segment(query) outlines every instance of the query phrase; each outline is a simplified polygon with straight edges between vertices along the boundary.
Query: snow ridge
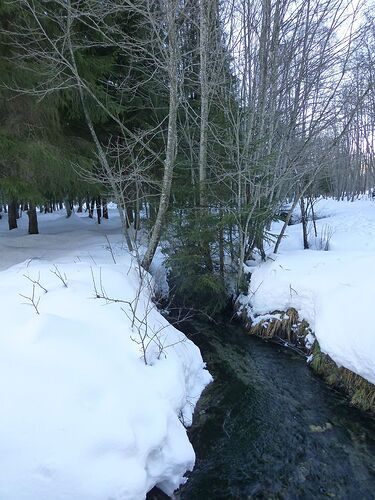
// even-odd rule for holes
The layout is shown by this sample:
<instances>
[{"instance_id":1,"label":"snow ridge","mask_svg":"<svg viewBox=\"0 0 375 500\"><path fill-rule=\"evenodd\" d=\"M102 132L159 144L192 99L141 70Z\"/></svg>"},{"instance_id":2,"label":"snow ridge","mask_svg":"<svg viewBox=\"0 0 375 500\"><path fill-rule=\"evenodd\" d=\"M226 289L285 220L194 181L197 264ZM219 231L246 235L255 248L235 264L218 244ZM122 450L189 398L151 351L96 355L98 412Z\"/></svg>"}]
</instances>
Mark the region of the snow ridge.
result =
<instances>
[{"instance_id":1,"label":"snow ridge","mask_svg":"<svg viewBox=\"0 0 375 500\"><path fill-rule=\"evenodd\" d=\"M150 291L144 287L139 293L139 278L134 261L122 248L118 219L99 227L75 216L69 222L62 216L40 217L41 236L24 236L23 227L7 236L5 220L0 221L0 254L7 255L6 263L10 264L11 247L15 249L14 260L27 259L0 271L1 294L0 311L0 394L2 405L0 416L0 498L6 500L140 500L156 484L169 495L185 481L184 473L194 467L195 455L184 426L191 423L194 407L202 391L211 379L197 347L163 318L150 300ZM157 342L151 341L147 349L147 365L138 339L145 326L133 325L130 305L138 292L137 317L147 317L149 336L157 332ZM110 297L121 299L120 303L95 298L94 283ZM102 233L109 234L117 263L113 263ZM66 279L68 287L52 272L54 264ZM33 292L37 310L30 302Z\"/></svg>"},{"instance_id":2,"label":"snow ridge","mask_svg":"<svg viewBox=\"0 0 375 500\"><path fill-rule=\"evenodd\" d=\"M298 312L300 318L308 321L318 340L322 351L327 354L338 364L360 375L375 384L375 328L373 320L375 297L375 206L374 200L364 197L353 202L320 199L314 208L320 220L316 220L319 241L320 234L327 233L327 226L332 235L328 251L317 250L316 239L312 237L313 232L310 226L311 250L303 250L301 224L289 226L278 255L271 255L272 259L247 268L252 274L248 296L241 296L241 303L250 309L252 315L261 315L294 307ZM278 234L281 223L276 223L270 231Z\"/></svg>"}]
</instances>

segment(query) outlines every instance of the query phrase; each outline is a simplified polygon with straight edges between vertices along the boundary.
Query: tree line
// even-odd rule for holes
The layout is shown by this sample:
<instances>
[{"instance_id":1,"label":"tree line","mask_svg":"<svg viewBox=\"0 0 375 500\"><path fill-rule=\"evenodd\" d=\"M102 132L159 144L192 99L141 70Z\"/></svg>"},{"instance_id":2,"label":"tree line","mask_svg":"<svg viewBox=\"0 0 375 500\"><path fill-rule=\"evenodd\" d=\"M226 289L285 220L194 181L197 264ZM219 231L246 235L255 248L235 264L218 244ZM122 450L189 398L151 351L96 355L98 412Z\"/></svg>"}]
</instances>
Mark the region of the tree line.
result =
<instances>
[{"instance_id":1,"label":"tree line","mask_svg":"<svg viewBox=\"0 0 375 500\"><path fill-rule=\"evenodd\" d=\"M264 242L272 239L276 253L295 206L299 205L304 217L318 195L351 198L374 187L374 140L375 104L373 64L375 25L369 4L351 0L116 0L16 0L0 4L0 190L1 204L10 207L22 203L34 215L36 205L50 206L63 202L66 207L86 202L91 213L92 200L116 201L128 249L136 253L144 268L148 270L161 240L179 296L192 303L199 303L209 295L210 306L220 308L225 302L225 289L237 293L246 286L243 265L257 254L265 258ZM270 235L270 223L284 212L285 223L280 235ZM146 249L141 248L139 234L147 235ZM305 247L309 246L305 232L303 238Z\"/></svg>"}]
</instances>

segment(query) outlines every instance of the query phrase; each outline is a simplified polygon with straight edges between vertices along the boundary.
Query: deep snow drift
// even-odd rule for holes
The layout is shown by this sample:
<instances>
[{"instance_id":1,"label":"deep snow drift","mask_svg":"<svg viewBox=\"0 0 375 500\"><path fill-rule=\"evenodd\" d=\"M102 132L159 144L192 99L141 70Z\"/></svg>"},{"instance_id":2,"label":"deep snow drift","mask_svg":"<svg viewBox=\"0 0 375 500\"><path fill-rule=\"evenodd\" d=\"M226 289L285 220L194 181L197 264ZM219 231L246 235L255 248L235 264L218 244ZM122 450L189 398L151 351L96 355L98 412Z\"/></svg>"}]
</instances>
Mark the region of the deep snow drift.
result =
<instances>
[{"instance_id":1,"label":"deep snow drift","mask_svg":"<svg viewBox=\"0 0 375 500\"><path fill-rule=\"evenodd\" d=\"M298 310L300 317L308 321L318 340L323 352L327 353L339 366L344 366L375 384L375 329L373 318L375 299L375 201L365 198L351 202L320 199L315 206L317 221L318 239L314 234L310 223L310 250L303 250L301 223L289 226L277 256L272 254L266 263L248 263L251 274L251 281L248 295L241 297L241 301L248 309L250 315L257 316L293 307ZM328 251L320 250L320 235L332 233ZM279 234L281 227L281 222L272 226L272 232Z\"/></svg>"},{"instance_id":2,"label":"deep snow drift","mask_svg":"<svg viewBox=\"0 0 375 500\"><path fill-rule=\"evenodd\" d=\"M183 474L193 467L195 457L183 424L190 424L196 401L211 378L205 368L198 348L160 315L152 304L148 285L141 287L135 263L123 247L118 219L113 217L99 226L87 217L66 219L63 212L39 217L41 235L26 235L27 216L20 221L20 229L9 232L4 217L0 222L0 460L0 499L5 500L134 500L144 498L148 490L157 484L169 494L184 481ZM95 297L97 293L123 302L109 302ZM110 240L116 263L111 256L105 234ZM140 335L144 336L145 348L141 348ZM34 304L39 314L31 303L34 288ZM146 275L143 280L146 285L150 278Z\"/></svg>"}]
</instances>

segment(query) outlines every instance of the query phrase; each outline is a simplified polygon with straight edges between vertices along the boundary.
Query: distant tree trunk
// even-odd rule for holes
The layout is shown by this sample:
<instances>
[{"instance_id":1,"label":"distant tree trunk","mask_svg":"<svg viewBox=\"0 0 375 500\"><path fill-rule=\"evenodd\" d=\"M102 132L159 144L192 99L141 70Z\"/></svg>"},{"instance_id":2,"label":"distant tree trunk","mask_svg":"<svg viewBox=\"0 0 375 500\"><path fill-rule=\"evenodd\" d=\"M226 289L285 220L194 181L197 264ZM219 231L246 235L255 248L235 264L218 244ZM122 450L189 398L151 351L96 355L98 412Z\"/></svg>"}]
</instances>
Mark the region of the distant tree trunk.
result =
<instances>
[{"instance_id":1,"label":"distant tree trunk","mask_svg":"<svg viewBox=\"0 0 375 500\"><path fill-rule=\"evenodd\" d=\"M109 217L108 212L107 199L105 198L102 199L103 214L103 218L108 220Z\"/></svg>"},{"instance_id":2,"label":"distant tree trunk","mask_svg":"<svg viewBox=\"0 0 375 500\"><path fill-rule=\"evenodd\" d=\"M95 204L95 198L92 198L90 205L90 209L89 216L91 218L93 218L94 214Z\"/></svg>"},{"instance_id":3,"label":"distant tree trunk","mask_svg":"<svg viewBox=\"0 0 375 500\"><path fill-rule=\"evenodd\" d=\"M8 220L9 230L11 230L17 228L17 209L18 205L17 201L13 200L11 200L8 206Z\"/></svg>"},{"instance_id":4,"label":"distant tree trunk","mask_svg":"<svg viewBox=\"0 0 375 500\"><path fill-rule=\"evenodd\" d=\"M129 228L132 223L133 225L134 219L133 209L129 206L127 204L126 209L126 227Z\"/></svg>"},{"instance_id":5,"label":"distant tree trunk","mask_svg":"<svg viewBox=\"0 0 375 500\"><path fill-rule=\"evenodd\" d=\"M234 251L233 234L233 228L232 224L230 224L229 229L229 249L231 260L231 262L234 262L235 256Z\"/></svg>"},{"instance_id":6,"label":"distant tree trunk","mask_svg":"<svg viewBox=\"0 0 375 500\"><path fill-rule=\"evenodd\" d=\"M72 210L71 205L69 200L65 200L66 217L69 218L71 216L72 212Z\"/></svg>"},{"instance_id":7,"label":"distant tree trunk","mask_svg":"<svg viewBox=\"0 0 375 500\"><path fill-rule=\"evenodd\" d=\"M307 224L307 212L305 204L304 197L302 196L300 200L301 219L302 225L303 237L303 241L304 249L309 249L308 237Z\"/></svg>"},{"instance_id":8,"label":"distant tree trunk","mask_svg":"<svg viewBox=\"0 0 375 500\"><path fill-rule=\"evenodd\" d=\"M201 208L206 207L207 203L206 196L207 156L208 127L209 109L209 98L208 67L209 26L209 6L213 0L200 0L200 44L199 48L200 56L200 128L199 159L199 204Z\"/></svg>"},{"instance_id":9,"label":"distant tree trunk","mask_svg":"<svg viewBox=\"0 0 375 500\"><path fill-rule=\"evenodd\" d=\"M29 218L29 222L28 233L31 234L39 234L38 228L37 213L36 208L33 204L29 203L29 208L27 212Z\"/></svg>"},{"instance_id":10,"label":"distant tree trunk","mask_svg":"<svg viewBox=\"0 0 375 500\"><path fill-rule=\"evenodd\" d=\"M220 275L223 280L224 280L225 266L224 242L223 228L221 226L219 229L219 265Z\"/></svg>"},{"instance_id":11,"label":"distant tree trunk","mask_svg":"<svg viewBox=\"0 0 375 500\"><path fill-rule=\"evenodd\" d=\"M135 213L134 228L138 231L139 231L141 226L140 218L140 214L139 207L137 207L135 211ZM138 202L137 205L139 205Z\"/></svg>"},{"instance_id":12,"label":"distant tree trunk","mask_svg":"<svg viewBox=\"0 0 375 500\"><path fill-rule=\"evenodd\" d=\"M78 201L78 206L77 213L82 213L83 210L82 201L80 198Z\"/></svg>"},{"instance_id":13,"label":"distant tree trunk","mask_svg":"<svg viewBox=\"0 0 375 500\"><path fill-rule=\"evenodd\" d=\"M86 211L88 211L88 214L89 218L93 218L93 209L91 207L90 200L88 197L86 200Z\"/></svg>"},{"instance_id":14,"label":"distant tree trunk","mask_svg":"<svg viewBox=\"0 0 375 500\"><path fill-rule=\"evenodd\" d=\"M314 208L314 201L312 197L310 197L310 204L311 210L312 220L314 231L315 237L317 237L318 236L316 224L316 220Z\"/></svg>"},{"instance_id":15,"label":"distant tree trunk","mask_svg":"<svg viewBox=\"0 0 375 500\"><path fill-rule=\"evenodd\" d=\"M283 237L284 237L285 232L291 218L294 210L298 203L303 193L297 193L293 202L288 212L285 220L281 230L278 236L274 249L274 251L275 255L278 251L281 242Z\"/></svg>"},{"instance_id":16,"label":"distant tree trunk","mask_svg":"<svg viewBox=\"0 0 375 500\"><path fill-rule=\"evenodd\" d=\"M101 204L101 200L99 196L96 200L97 219L99 225L101 223L102 209Z\"/></svg>"},{"instance_id":17,"label":"distant tree trunk","mask_svg":"<svg viewBox=\"0 0 375 500\"><path fill-rule=\"evenodd\" d=\"M207 154L208 138L209 116L209 89L208 66L210 29L210 15L213 4L212 0L200 0L199 4L200 8L200 40L199 44L200 64L200 73L199 77L200 83L200 130L199 153L199 219L198 223L205 227L206 223L205 218L209 213L207 205ZM213 266L209 242L206 240L202 230L202 238L200 242L206 262L206 265L209 272L213 272Z\"/></svg>"}]
</instances>

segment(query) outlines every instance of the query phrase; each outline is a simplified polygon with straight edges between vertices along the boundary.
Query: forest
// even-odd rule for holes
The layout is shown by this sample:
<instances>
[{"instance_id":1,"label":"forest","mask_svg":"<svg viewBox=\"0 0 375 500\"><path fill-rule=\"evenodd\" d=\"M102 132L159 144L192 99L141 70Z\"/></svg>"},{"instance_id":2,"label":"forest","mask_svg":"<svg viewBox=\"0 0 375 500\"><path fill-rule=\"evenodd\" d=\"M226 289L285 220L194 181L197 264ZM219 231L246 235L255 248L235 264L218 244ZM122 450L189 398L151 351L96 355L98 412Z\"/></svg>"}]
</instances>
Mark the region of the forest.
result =
<instances>
[{"instance_id":1,"label":"forest","mask_svg":"<svg viewBox=\"0 0 375 500\"><path fill-rule=\"evenodd\" d=\"M375 260L375 6L372 0L0 0L0 404L0 500L129 500L328 499L374 499L375 416L375 332L373 324Z\"/></svg>"},{"instance_id":2,"label":"forest","mask_svg":"<svg viewBox=\"0 0 375 500\"><path fill-rule=\"evenodd\" d=\"M235 296L247 286L242 264L258 255L264 258L264 241L272 241L276 253L294 209L300 204L303 223L319 195L351 199L374 188L375 95L374 84L375 23L371 5L351 0L266 0L251 2L244 0L107 0L60 0L42 1L20 0L0 2L0 185L1 209L8 214L9 230L16 227L20 209L29 214L29 234L38 233L37 211L50 212L65 205L68 218L73 207L98 218L107 217L107 200L117 203L128 249L137 253L145 269L149 268L158 244L162 242L177 289L188 305L205 302L208 309L223 307L228 291ZM286 221L279 235L270 232L271 221L281 217ZM140 251L140 234L147 236L146 251ZM304 246L308 247L306 222L303 226Z\"/></svg>"}]
</instances>

